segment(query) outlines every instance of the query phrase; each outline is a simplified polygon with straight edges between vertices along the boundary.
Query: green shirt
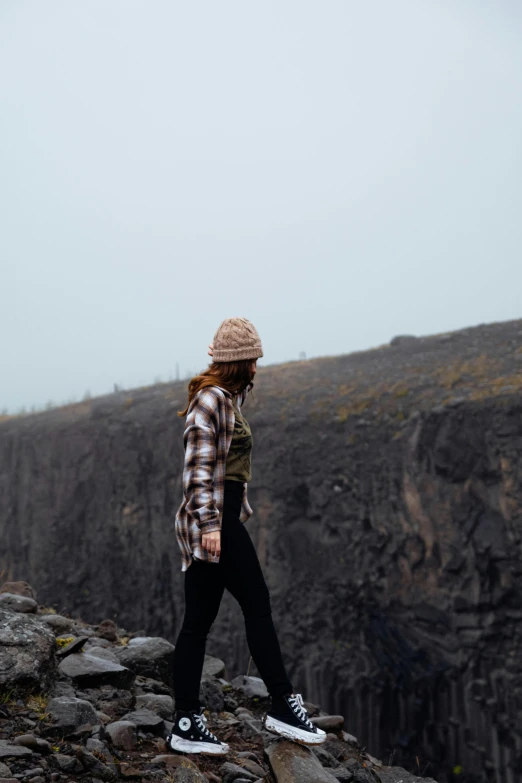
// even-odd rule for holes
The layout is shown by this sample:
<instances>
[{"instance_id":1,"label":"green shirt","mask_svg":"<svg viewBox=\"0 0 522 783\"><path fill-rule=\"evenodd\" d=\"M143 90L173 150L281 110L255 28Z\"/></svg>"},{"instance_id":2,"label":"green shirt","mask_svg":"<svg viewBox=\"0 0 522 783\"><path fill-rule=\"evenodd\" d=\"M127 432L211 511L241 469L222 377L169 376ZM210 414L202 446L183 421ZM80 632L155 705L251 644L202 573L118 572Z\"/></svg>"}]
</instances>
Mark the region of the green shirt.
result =
<instances>
[{"instance_id":1,"label":"green shirt","mask_svg":"<svg viewBox=\"0 0 522 783\"><path fill-rule=\"evenodd\" d=\"M230 447L227 455L225 475L225 480L234 480L243 482L247 482L251 480L251 455L253 440L249 424L241 412L237 404L237 399L234 397L232 401L235 415L235 423Z\"/></svg>"}]
</instances>

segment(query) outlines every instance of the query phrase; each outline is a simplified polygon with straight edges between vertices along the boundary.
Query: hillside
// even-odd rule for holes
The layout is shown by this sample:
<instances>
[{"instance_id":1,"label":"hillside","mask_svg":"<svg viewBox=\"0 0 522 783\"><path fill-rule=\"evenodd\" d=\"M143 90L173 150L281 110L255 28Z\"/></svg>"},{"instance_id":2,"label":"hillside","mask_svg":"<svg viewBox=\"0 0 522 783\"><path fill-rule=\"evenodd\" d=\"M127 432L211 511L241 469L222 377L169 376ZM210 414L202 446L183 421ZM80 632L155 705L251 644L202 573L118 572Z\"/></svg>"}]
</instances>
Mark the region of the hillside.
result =
<instances>
[{"instance_id":1,"label":"hillside","mask_svg":"<svg viewBox=\"0 0 522 783\"><path fill-rule=\"evenodd\" d=\"M516 783L521 773L522 658L521 653L522 585L522 320L422 338L402 337L371 351L261 368L257 373L254 396L243 408L254 433L253 479L248 492L254 515L248 525L270 585L275 622L294 687L330 712L345 716L347 729L377 756L414 770L416 757L432 762L428 772L439 781ZM181 499L182 421L176 414L186 398L185 384L174 383L107 396L52 411L0 422L0 566L6 578L29 580L49 606L88 618L108 617L174 642L183 617L182 580L172 518ZM228 662L232 677L246 671L249 660L241 614L234 600L226 594L206 651Z\"/></svg>"}]
</instances>

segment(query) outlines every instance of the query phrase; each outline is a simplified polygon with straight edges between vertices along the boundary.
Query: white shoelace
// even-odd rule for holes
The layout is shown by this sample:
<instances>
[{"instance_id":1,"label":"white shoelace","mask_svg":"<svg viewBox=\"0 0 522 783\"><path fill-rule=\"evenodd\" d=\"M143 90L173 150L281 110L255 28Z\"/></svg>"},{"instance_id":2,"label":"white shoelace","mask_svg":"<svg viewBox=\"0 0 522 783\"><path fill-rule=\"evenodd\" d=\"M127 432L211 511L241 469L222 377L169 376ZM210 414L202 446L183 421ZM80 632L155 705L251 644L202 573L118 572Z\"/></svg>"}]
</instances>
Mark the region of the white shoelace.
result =
<instances>
[{"instance_id":1,"label":"white shoelace","mask_svg":"<svg viewBox=\"0 0 522 783\"><path fill-rule=\"evenodd\" d=\"M199 729L205 734L215 740L218 738L208 729L206 725L207 719L205 715L201 714L194 714L194 718L197 724Z\"/></svg>"},{"instance_id":2,"label":"white shoelace","mask_svg":"<svg viewBox=\"0 0 522 783\"><path fill-rule=\"evenodd\" d=\"M308 718L306 709L304 706L302 696L300 693L296 693L294 696L290 696L288 699L292 707L300 719L308 725L308 726L313 727L314 725Z\"/></svg>"}]
</instances>

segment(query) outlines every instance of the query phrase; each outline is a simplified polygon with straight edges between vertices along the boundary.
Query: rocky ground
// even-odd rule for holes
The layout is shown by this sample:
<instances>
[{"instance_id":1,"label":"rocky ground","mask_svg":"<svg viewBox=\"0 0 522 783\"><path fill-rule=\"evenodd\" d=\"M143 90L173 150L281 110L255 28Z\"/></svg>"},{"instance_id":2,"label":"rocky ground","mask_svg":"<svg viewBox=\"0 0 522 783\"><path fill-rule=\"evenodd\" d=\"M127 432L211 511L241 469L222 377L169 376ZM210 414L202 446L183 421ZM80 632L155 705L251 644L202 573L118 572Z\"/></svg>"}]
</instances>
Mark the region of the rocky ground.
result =
<instances>
[{"instance_id":1,"label":"rocky ground","mask_svg":"<svg viewBox=\"0 0 522 783\"><path fill-rule=\"evenodd\" d=\"M304 702L313 721L328 732L326 743L314 748L298 745L263 730L260 719L271 703L261 679L242 674L227 682L225 662L206 655L201 691L209 728L231 746L226 758L169 752L165 742L175 710L172 688L173 645L162 637L146 637L141 631L130 632L108 619L94 626L38 604L33 589L25 582L10 582L0 587L0 783L85 781L152 780L179 783L335 783L412 783L416 780L435 783L420 770L420 778L399 767L387 766L369 754L356 738L343 730L344 716L326 714L318 705Z\"/></svg>"}]
</instances>

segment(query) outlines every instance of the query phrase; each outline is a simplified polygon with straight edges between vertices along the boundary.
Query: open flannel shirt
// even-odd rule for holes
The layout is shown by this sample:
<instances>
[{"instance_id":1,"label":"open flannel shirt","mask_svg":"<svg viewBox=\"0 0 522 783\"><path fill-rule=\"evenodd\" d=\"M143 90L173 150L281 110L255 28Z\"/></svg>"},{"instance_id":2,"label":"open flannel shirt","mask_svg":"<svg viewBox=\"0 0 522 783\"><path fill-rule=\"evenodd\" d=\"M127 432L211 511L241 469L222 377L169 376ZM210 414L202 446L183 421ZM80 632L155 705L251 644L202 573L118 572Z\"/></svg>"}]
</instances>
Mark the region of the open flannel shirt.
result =
<instances>
[{"instance_id":1,"label":"open flannel shirt","mask_svg":"<svg viewBox=\"0 0 522 783\"><path fill-rule=\"evenodd\" d=\"M183 499L175 517L175 530L182 557L182 571L187 571L194 556L206 562L219 563L220 555L214 555L202 547L202 534L220 530L224 499L224 486L227 456L230 446L234 429L235 419L231 393L217 385L200 390L193 399L188 410L183 438L185 453L183 476ZM247 483L245 483L239 520L244 523L254 513L247 500ZM238 396L238 407L244 402L246 393Z\"/></svg>"}]
</instances>

